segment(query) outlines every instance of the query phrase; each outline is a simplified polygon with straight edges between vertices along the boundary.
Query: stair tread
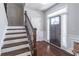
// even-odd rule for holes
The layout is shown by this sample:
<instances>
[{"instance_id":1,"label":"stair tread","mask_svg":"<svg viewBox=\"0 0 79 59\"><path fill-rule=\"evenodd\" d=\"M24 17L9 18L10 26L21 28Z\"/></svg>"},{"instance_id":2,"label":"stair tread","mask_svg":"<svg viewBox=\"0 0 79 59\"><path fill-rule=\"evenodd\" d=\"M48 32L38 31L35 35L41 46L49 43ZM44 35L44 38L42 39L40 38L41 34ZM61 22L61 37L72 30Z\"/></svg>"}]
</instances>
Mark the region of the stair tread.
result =
<instances>
[{"instance_id":1,"label":"stair tread","mask_svg":"<svg viewBox=\"0 0 79 59\"><path fill-rule=\"evenodd\" d=\"M17 50L28 47L29 49L29 44L24 44L22 45L16 46L8 48L3 49L2 48L1 53L5 53L10 52L16 50Z\"/></svg>"},{"instance_id":2,"label":"stair tread","mask_svg":"<svg viewBox=\"0 0 79 59\"><path fill-rule=\"evenodd\" d=\"M7 38L6 37L4 41L12 40L24 38L27 38L27 36L19 36L21 37L17 37Z\"/></svg>"},{"instance_id":3,"label":"stair tread","mask_svg":"<svg viewBox=\"0 0 79 59\"><path fill-rule=\"evenodd\" d=\"M15 33L22 32L26 32L26 30L7 30L7 33Z\"/></svg>"},{"instance_id":4,"label":"stair tread","mask_svg":"<svg viewBox=\"0 0 79 59\"><path fill-rule=\"evenodd\" d=\"M25 33L21 34L18 34L8 35L7 34L5 38L17 37L22 36L27 36L27 34Z\"/></svg>"},{"instance_id":5,"label":"stair tread","mask_svg":"<svg viewBox=\"0 0 79 59\"><path fill-rule=\"evenodd\" d=\"M11 33L6 33L6 35L18 34L22 34L27 32L13 32Z\"/></svg>"},{"instance_id":6,"label":"stair tread","mask_svg":"<svg viewBox=\"0 0 79 59\"><path fill-rule=\"evenodd\" d=\"M0 56L13 56L26 52L30 51L29 50L29 48L27 47L25 48L24 48L12 51L0 54L2 55Z\"/></svg>"},{"instance_id":7,"label":"stair tread","mask_svg":"<svg viewBox=\"0 0 79 59\"><path fill-rule=\"evenodd\" d=\"M25 41L21 42L13 43L9 44L5 44L2 48L2 49L12 47L24 44L28 44L28 41Z\"/></svg>"},{"instance_id":8,"label":"stair tread","mask_svg":"<svg viewBox=\"0 0 79 59\"><path fill-rule=\"evenodd\" d=\"M7 35L6 34L5 41L7 40L10 40L22 38L27 38L27 34L25 33L21 34L17 34Z\"/></svg>"},{"instance_id":9,"label":"stair tread","mask_svg":"<svg viewBox=\"0 0 79 59\"><path fill-rule=\"evenodd\" d=\"M14 30L10 29L12 30L7 30L7 33L5 34L19 34L26 33L26 30L25 29L21 30L17 29Z\"/></svg>"},{"instance_id":10,"label":"stair tread","mask_svg":"<svg viewBox=\"0 0 79 59\"><path fill-rule=\"evenodd\" d=\"M8 40L4 41L4 44L9 44L21 42L26 41L28 41L28 38L22 38L18 39Z\"/></svg>"},{"instance_id":11,"label":"stair tread","mask_svg":"<svg viewBox=\"0 0 79 59\"><path fill-rule=\"evenodd\" d=\"M21 27L21 29L26 27L24 26L8 26L8 29L20 29Z\"/></svg>"},{"instance_id":12,"label":"stair tread","mask_svg":"<svg viewBox=\"0 0 79 59\"><path fill-rule=\"evenodd\" d=\"M16 55L17 56L32 56L31 51L23 53Z\"/></svg>"}]
</instances>

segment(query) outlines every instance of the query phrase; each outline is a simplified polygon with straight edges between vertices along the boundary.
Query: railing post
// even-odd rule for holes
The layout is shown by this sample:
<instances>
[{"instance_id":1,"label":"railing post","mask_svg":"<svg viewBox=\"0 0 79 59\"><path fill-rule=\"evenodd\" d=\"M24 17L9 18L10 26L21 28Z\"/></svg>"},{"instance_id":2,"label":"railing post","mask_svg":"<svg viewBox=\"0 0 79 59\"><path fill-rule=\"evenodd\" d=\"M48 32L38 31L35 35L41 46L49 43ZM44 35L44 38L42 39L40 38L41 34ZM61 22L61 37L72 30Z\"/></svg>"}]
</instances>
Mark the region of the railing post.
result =
<instances>
[{"instance_id":1,"label":"railing post","mask_svg":"<svg viewBox=\"0 0 79 59\"><path fill-rule=\"evenodd\" d=\"M24 18L25 24L24 23L25 27L27 22L26 19L26 10L24 14L25 14L25 20Z\"/></svg>"},{"instance_id":2,"label":"railing post","mask_svg":"<svg viewBox=\"0 0 79 59\"><path fill-rule=\"evenodd\" d=\"M33 27L31 23L27 14L27 11L25 11L25 25L27 29L29 38L31 45L30 45L32 49L31 48L32 52L32 55L35 56L37 55L36 42L36 30L38 29L34 28ZM30 34L30 30L31 28L32 32ZM29 27L30 25L30 29ZM28 27L28 25L29 25L29 26ZM33 39L33 40L32 41L32 39Z\"/></svg>"},{"instance_id":3,"label":"railing post","mask_svg":"<svg viewBox=\"0 0 79 59\"><path fill-rule=\"evenodd\" d=\"M36 43L36 33L37 29L35 27L33 30L33 48L34 48L33 52L33 56L36 56L37 54Z\"/></svg>"}]
</instances>

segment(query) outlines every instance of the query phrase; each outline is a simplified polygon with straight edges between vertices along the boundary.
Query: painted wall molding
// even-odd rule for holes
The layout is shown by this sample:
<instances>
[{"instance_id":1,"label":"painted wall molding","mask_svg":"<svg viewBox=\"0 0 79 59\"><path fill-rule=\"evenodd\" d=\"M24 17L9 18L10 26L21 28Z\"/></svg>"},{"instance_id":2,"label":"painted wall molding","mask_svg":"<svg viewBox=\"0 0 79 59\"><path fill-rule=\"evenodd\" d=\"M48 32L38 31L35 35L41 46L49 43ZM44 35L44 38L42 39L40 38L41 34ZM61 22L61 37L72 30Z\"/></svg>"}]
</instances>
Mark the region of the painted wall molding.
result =
<instances>
[{"instance_id":1,"label":"painted wall molding","mask_svg":"<svg viewBox=\"0 0 79 59\"><path fill-rule=\"evenodd\" d=\"M69 46L68 49L72 49L71 48L73 49L74 45L74 42L79 42L79 35L72 34L68 34L67 37L67 46Z\"/></svg>"},{"instance_id":2,"label":"painted wall molding","mask_svg":"<svg viewBox=\"0 0 79 59\"><path fill-rule=\"evenodd\" d=\"M68 34L68 38L72 40L77 41L75 40L79 41L79 35L72 34Z\"/></svg>"}]
</instances>

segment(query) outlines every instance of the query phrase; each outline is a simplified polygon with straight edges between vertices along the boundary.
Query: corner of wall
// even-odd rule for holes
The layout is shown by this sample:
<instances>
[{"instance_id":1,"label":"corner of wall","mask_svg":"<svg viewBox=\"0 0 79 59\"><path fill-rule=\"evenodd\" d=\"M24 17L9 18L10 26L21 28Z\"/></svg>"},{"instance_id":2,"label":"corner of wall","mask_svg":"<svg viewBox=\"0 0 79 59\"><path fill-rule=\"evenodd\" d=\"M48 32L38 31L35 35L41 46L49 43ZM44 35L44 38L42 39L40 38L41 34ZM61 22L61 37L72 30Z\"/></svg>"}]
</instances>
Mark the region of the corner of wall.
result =
<instances>
[{"instance_id":1,"label":"corner of wall","mask_svg":"<svg viewBox=\"0 0 79 59\"><path fill-rule=\"evenodd\" d=\"M3 3L0 3L0 56L1 54L1 49L3 45L3 43L5 36L6 30L8 26L7 18L5 10L4 5Z\"/></svg>"}]
</instances>

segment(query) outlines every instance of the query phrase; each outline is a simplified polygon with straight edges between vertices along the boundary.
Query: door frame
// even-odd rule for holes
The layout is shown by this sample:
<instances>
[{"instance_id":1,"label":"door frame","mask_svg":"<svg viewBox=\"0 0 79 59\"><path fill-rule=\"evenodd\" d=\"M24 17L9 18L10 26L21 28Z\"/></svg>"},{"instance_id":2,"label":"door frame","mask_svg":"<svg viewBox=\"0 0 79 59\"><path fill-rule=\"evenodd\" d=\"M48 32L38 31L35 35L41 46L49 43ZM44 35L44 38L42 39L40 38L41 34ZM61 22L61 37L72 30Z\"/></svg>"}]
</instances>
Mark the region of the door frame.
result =
<instances>
[{"instance_id":1,"label":"door frame","mask_svg":"<svg viewBox=\"0 0 79 59\"><path fill-rule=\"evenodd\" d=\"M50 30L49 25L49 18L52 16L53 17L57 15L60 15L61 17L61 48L63 49L67 47L67 7L65 6L59 9L53 11L55 12L48 13L46 16L48 17L46 17L47 21L46 20L47 25L46 30L46 38L47 36L46 42L50 43L50 41L49 38L50 40L49 35L50 37L49 30ZM63 15L65 14L66 15L66 19L63 19L62 16ZM65 36L64 34L65 32ZM65 22L65 25L64 24ZM63 26L64 26L64 27L63 28ZM65 27L65 30L64 28Z\"/></svg>"},{"instance_id":2,"label":"door frame","mask_svg":"<svg viewBox=\"0 0 79 59\"><path fill-rule=\"evenodd\" d=\"M50 30L51 18L58 17L59 17L59 21L60 25L59 23L60 29L60 40L59 45L60 43L59 47L61 47L61 15L57 15L49 17L48 21L49 19L49 43L50 41ZM56 28L55 27L55 29L56 29ZM55 34L55 36L56 36L56 35ZM51 44L52 44L52 43L51 42Z\"/></svg>"}]
</instances>

